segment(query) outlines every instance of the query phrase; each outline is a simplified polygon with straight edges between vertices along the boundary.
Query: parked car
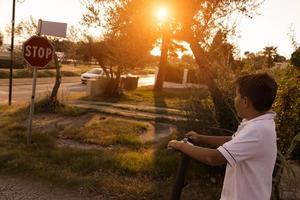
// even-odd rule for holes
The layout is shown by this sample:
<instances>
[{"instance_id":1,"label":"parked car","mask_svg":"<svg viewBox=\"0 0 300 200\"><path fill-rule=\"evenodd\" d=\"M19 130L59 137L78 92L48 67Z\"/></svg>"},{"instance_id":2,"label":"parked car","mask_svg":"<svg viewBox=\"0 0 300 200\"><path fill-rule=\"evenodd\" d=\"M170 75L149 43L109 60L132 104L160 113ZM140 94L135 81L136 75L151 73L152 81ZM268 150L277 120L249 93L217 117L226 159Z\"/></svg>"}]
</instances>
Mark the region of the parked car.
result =
<instances>
[{"instance_id":1,"label":"parked car","mask_svg":"<svg viewBox=\"0 0 300 200\"><path fill-rule=\"evenodd\" d=\"M105 74L102 68L94 68L82 74L81 75L81 80L84 85L87 81L87 80L94 79L99 79L100 77L104 77L105 75Z\"/></svg>"}]
</instances>

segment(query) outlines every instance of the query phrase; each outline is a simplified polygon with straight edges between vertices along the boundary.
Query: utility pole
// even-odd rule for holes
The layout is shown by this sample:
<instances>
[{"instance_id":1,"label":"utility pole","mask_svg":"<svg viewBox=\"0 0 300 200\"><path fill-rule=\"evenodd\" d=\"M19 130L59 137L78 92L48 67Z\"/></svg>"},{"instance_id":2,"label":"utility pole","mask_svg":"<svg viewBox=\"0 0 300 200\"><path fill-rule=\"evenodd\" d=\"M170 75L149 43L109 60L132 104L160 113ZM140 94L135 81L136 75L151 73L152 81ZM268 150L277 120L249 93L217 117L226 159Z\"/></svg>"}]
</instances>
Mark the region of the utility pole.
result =
<instances>
[{"instance_id":1,"label":"utility pole","mask_svg":"<svg viewBox=\"0 0 300 200\"><path fill-rule=\"evenodd\" d=\"M11 105L12 97L12 83L13 73L13 69L14 61L13 63L14 55L13 57L14 49L14 35L15 19L15 0L13 0L12 17L12 24L11 41L11 47L10 51L11 49L10 62L10 68L9 85L9 96L8 105Z\"/></svg>"}]
</instances>

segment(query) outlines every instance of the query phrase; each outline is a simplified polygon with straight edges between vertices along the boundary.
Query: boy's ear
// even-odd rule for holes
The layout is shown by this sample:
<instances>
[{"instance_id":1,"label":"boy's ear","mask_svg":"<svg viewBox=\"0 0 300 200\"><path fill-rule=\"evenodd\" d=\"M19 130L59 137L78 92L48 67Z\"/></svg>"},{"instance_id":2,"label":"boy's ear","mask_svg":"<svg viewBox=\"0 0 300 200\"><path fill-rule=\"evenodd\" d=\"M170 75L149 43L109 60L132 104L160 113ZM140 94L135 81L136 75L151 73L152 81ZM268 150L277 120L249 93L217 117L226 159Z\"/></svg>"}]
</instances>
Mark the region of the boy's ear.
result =
<instances>
[{"instance_id":1,"label":"boy's ear","mask_svg":"<svg viewBox=\"0 0 300 200\"><path fill-rule=\"evenodd\" d=\"M251 101L248 97L244 97L243 102L245 107L251 107L252 106L252 102Z\"/></svg>"},{"instance_id":2,"label":"boy's ear","mask_svg":"<svg viewBox=\"0 0 300 200\"><path fill-rule=\"evenodd\" d=\"M245 96L243 99L243 104L248 107L250 103L249 98Z\"/></svg>"}]
</instances>

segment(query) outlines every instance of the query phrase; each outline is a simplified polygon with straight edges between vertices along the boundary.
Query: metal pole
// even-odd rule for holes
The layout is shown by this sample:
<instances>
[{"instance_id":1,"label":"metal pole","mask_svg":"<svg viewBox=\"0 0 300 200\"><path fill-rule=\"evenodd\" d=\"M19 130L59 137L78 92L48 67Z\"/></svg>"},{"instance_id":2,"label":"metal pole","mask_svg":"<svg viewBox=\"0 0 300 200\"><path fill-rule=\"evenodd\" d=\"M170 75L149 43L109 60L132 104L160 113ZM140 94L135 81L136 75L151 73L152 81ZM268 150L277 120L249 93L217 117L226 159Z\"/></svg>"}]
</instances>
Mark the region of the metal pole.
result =
<instances>
[{"instance_id":1,"label":"metal pole","mask_svg":"<svg viewBox=\"0 0 300 200\"><path fill-rule=\"evenodd\" d=\"M11 41L11 52L10 59L11 57L10 62L10 68L9 85L9 96L8 105L11 105L12 97L12 86L13 70L13 64L14 64L13 60L14 56L13 58L14 48L14 34L15 18L15 0L13 0L12 17L12 24Z\"/></svg>"},{"instance_id":2,"label":"metal pole","mask_svg":"<svg viewBox=\"0 0 300 200\"><path fill-rule=\"evenodd\" d=\"M187 184L185 181L185 177L187 172L188 166L190 162L190 157L186 155L183 153L181 153L182 155L181 161L179 166L178 168L176 180L174 185L173 188L171 195L170 200L179 200L182 192L182 190Z\"/></svg>"},{"instance_id":3,"label":"metal pole","mask_svg":"<svg viewBox=\"0 0 300 200\"><path fill-rule=\"evenodd\" d=\"M34 108L35 94L36 87L37 71L37 67L32 66L33 68L33 78L32 91L31 102L29 118L28 124L27 137L27 144L30 145L31 143L32 124L32 120L34 112ZM39 20L39 25L37 33L38 36L40 36L41 30L41 25L40 27L41 20Z\"/></svg>"},{"instance_id":4,"label":"metal pole","mask_svg":"<svg viewBox=\"0 0 300 200\"><path fill-rule=\"evenodd\" d=\"M178 169L176 179L173 188L170 198L170 200L180 200L180 197L183 189L187 184L185 181L185 179L187 171L191 158L187 155L182 152L181 153L181 161L179 166ZM182 140L185 144L186 143L193 145L193 141L189 138L187 137Z\"/></svg>"},{"instance_id":5,"label":"metal pole","mask_svg":"<svg viewBox=\"0 0 300 200\"><path fill-rule=\"evenodd\" d=\"M34 112L34 106L35 96L36 84L37 68L38 67L33 67L33 81L32 92L31 103L30 110L29 121L27 135L27 144L31 144L31 140L32 124L32 120Z\"/></svg>"}]
</instances>

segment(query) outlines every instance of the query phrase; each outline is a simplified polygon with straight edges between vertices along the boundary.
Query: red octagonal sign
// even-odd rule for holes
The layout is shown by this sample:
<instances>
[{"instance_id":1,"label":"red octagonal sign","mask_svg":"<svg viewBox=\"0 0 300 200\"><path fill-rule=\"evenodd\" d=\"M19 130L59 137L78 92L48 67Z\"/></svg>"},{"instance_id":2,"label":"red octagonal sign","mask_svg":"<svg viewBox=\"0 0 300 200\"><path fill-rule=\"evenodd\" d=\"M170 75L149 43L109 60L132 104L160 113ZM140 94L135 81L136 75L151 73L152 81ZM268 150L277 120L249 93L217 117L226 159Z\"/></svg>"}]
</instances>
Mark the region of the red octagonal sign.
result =
<instances>
[{"instance_id":1,"label":"red octagonal sign","mask_svg":"<svg viewBox=\"0 0 300 200\"><path fill-rule=\"evenodd\" d=\"M26 61L33 67L37 67L42 68L46 66L52 60L54 53L54 48L47 38L42 37L38 36L33 36L27 40L23 45L23 56Z\"/></svg>"}]
</instances>

